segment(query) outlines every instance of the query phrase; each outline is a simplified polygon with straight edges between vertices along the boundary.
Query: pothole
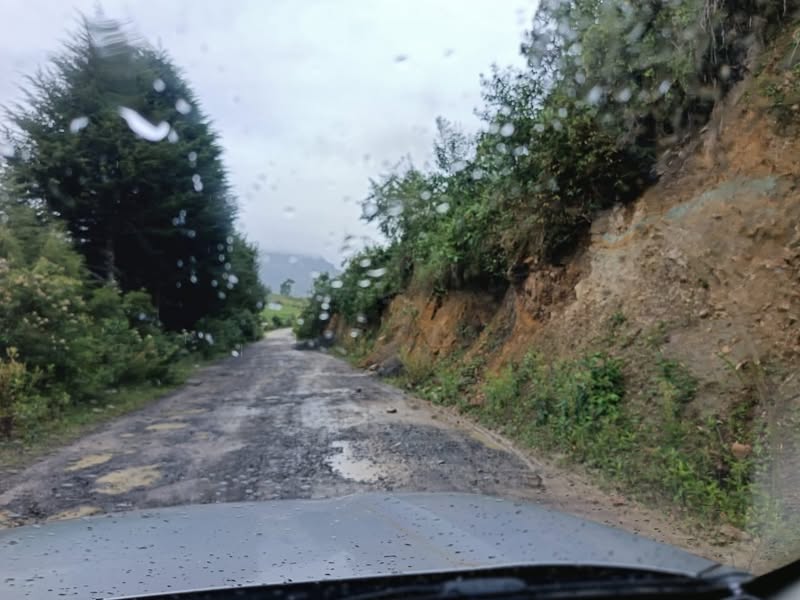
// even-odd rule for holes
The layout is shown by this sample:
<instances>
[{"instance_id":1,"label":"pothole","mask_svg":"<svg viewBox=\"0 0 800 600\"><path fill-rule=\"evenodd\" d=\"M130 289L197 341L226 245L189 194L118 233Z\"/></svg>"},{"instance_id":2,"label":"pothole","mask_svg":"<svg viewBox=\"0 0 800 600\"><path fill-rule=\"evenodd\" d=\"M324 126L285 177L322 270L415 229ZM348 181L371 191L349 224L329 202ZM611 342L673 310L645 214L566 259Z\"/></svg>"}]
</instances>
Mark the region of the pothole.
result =
<instances>
[{"instance_id":1,"label":"pothole","mask_svg":"<svg viewBox=\"0 0 800 600\"><path fill-rule=\"evenodd\" d=\"M104 494L122 494L139 487L147 487L153 484L160 478L161 474L156 465L145 465L147 466L133 467L112 472L96 479L98 486L93 491Z\"/></svg>"},{"instance_id":2,"label":"pothole","mask_svg":"<svg viewBox=\"0 0 800 600\"><path fill-rule=\"evenodd\" d=\"M332 441L331 447L340 451L328 456L325 461L337 474L344 478L359 482L370 483L377 481L383 474L381 469L376 464L369 460L355 458L351 441Z\"/></svg>"},{"instance_id":3,"label":"pothole","mask_svg":"<svg viewBox=\"0 0 800 600\"><path fill-rule=\"evenodd\" d=\"M103 453L99 454L86 455L66 467L65 471L72 472L103 464L109 461L114 456L110 453Z\"/></svg>"}]
</instances>

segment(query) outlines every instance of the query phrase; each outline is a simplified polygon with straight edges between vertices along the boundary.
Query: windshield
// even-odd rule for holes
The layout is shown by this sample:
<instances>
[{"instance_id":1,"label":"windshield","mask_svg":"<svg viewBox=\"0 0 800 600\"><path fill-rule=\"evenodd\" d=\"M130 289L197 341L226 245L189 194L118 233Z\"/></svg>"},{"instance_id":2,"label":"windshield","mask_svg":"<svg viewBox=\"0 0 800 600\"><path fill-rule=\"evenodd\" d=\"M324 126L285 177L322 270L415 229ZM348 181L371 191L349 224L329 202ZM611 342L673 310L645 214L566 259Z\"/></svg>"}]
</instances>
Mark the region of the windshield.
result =
<instances>
[{"instance_id":1,"label":"windshield","mask_svg":"<svg viewBox=\"0 0 800 600\"><path fill-rule=\"evenodd\" d=\"M23 555L16 532L40 531L72 545L70 523L89 524L109 545L104 561L135 546L157 561L155 545L124 540L124 526L101 534L102 519L179 506L198 528L213 526L232 503L253 502L269 512L270 501L357 497L358 523L370 523L380 502L409 493L467 493L504 499L607 525L703 558L648 550L648 567L699 571L713 561L751 572L767 572L798 557L800 417L800 196L797 188L800 114L800 23L795 2L630 1L625 0L298 2L28 0L5 8L0 65L0 473L0 520L3 562ZM424 569L422 545L475 567L634 556L590 527L569 526L544 546L489 552L486 535L528 529L513 514L486 527L487 503L456 527L443 504L430 528L413 526L430 505L412 500L391 518L403 532L402 548L360 550L385 559L369 564L374 574ZM316 522L299 503L276 524L300 555L332 536L355 545L376 526L341 530L336 510ZM336 577L321 558L303 576ZM530 536L543 535L555 518L530 521ZM218 584L237 579L226 566ZM5 585L25 587L10 573Z\"/></svg>"}]
</instances>

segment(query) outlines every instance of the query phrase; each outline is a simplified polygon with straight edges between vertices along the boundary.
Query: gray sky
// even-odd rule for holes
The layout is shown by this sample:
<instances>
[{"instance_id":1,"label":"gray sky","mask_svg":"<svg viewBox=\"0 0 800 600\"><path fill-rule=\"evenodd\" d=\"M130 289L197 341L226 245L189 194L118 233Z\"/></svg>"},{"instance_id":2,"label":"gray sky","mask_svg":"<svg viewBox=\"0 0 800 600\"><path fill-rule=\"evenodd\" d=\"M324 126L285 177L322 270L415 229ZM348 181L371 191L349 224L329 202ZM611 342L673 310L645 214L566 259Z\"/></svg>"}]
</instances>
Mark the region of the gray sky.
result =
<instances>
[{"instance_id":1,"label":"gray sky","mask_svg":"<svg viewBox=\"0 0 800 600\"><path fill-rule=\"evenodd\" d=\"M359 222L359 200L366 194L369 177L379 175L383 161L394 162L407 153L421 166L429 157L437 114L460 123L470 132L479 126L471 111L479 104L479 74L492 64L522 64L517 51L525 28L529 27L536 4L530 0L214 0L105 0L100 3L107 17L131 20L134 31L149 42L162 45L184 71L222 138L226 163L240 201L240 226L262 249L321 255L337 264L343 235L374 236L371 230ZM16 85L58 48L80 11L92 15L96 0L25 0L5 4L0 29L0 105L17 98Z\"/></svg>"}]
</instances>

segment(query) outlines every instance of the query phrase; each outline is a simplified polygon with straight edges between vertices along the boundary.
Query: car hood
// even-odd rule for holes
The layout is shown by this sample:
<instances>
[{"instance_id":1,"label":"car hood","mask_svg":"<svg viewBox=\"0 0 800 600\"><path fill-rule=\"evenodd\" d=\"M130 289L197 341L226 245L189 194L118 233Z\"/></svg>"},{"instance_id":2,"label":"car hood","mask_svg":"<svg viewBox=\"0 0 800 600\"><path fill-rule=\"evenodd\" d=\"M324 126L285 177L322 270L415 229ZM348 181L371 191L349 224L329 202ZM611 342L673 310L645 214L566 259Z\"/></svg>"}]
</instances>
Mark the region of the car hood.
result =
<instances>
[{"instance_id":1,"label":"car hood","mask_svg":"<svg viewBox=\"0 0 800 600\"><path fill-rule=\"evenodd\" d=\"M636 535L527 503L466 494L365 494L325 500L282 500L254 503L214 504L136 511L17 528L0 532L0 597L8 600L20 598L106 597L255 584L510 565L576 563L645 567L694 574L713 567L716 563Z\"/></svg>"}]
</instances>

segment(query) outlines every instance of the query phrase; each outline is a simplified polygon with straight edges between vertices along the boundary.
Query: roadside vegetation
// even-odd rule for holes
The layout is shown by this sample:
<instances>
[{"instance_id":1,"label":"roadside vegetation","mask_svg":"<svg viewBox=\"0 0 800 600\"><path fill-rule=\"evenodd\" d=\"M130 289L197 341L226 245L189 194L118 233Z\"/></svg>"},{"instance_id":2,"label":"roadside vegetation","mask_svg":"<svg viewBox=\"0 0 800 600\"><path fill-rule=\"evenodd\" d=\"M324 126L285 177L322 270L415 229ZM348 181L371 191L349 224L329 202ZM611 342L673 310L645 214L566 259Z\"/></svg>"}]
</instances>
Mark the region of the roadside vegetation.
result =
<instances>
[{"instance_id":1,"label":"roadside vegetation","mask_svg":"<svg viewBox=\"0 0 800 600\"><path fill-rule=\"evenodd\" d=\"M295 330L300 337L313 338L332 333L331 323L360 339L359 349L380 336L381 318L391 299L405 291L440 299L457 290L489 291L497 297L536 270L563 263L583 241L597 212L635 199L665 172L663 157L702 129L717 102L754 67L753 58L779 27L790 24L794 3L772 2L715 4L699 0L683 0L671 3L583 2L543 2L521 46L527 69L494 69L483 78L482 130L471 136L443 117L438 120L432 165L422 168L405 158L372 180L370 193L363 203L363 219L378 226L386 241L353 255L337 278L322 274ZM533 348L523 361L489 373L479 355L419 358L400 349L404 374L401 383L435 402L452 405L525 444L582 464L645 499L674 506L708 522L726 522L741 527L755 519L764 522L773 507L757 498L756 480L764 452L751 401L733 407L729 417L700 422L686 411L698 386L688 367L662 356L657 345L633 349L600 342L591 354L564 358L547 357Z\"/></svg>"},{"instance_id":2,"label":"roadside vegetation","mask_svg":"<svg viewBox=\"0 0 800 600\"><path fill-rule=\"evenodd\" d=\"M298 319L303 312L307 304L307 299L294 297L290 295L268 293L267 298L267 302L261 313L262 323L265 331L283 328L294 327Z\"/></svg>"},{"instance_id":3,"label":"roadside vegetation","mask_svg":"<svg viewBox=\"0 0 800 600\"><path fill-rule=\"evenodd\" d=\"M191 89L165 53L129 37L117 22L87 20L48 66L28 77L22 104L6 107L0 173L0 440L27 439L109 409L102 407L130 405L183 379L190 364L231 350L262 335L260 316L266 292L258 280L256 250L235 230L236 204L227 179L217 138Z\"/></svg>"}]
</instances>

